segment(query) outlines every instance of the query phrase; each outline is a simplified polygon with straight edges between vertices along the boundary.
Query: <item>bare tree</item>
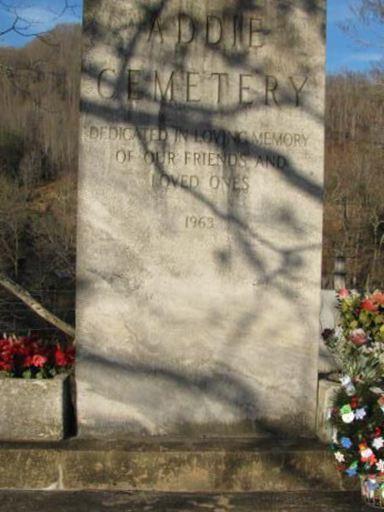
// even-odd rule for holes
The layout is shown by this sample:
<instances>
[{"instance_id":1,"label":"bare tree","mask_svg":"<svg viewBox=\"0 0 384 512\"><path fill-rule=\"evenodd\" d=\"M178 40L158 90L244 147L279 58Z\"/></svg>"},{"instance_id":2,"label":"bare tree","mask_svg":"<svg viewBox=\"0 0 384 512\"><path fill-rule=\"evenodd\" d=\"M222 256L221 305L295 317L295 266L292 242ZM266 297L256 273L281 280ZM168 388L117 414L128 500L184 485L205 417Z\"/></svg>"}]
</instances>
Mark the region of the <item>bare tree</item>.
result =
<instances>
[{"instance_id":1,"label":"bare tree","mask_svg":"<svg viewBox=\"0 0 384 512\"><path fill-rule=\"evenodd\" d=\"M370 23L373 22L383 24L384 22L384 0L357 0L352 6L352 11L357 15L359 19L366 23Z\"/></svg>"},{"instance_id":2,"label":"bare tree","mask_svg":"<svg viewBox=\"0 0 384 512\"><path fill-rule=\"evenodd\" d=\"M382 70L384 66L384 0L350 0L350 15L346 21L340 24L341 27L360 47L375 50L381 57L381 59L374 58L376 62L373 67Z\"/></svg>"},{"instance_id":3,"label":"bare tree","mask_svg":"<svg viewBox=\"0 0 384 512\"><path fill-rule=\"evenodd\" d=\"M0 200L1 204L0 209L0 267L10 270L17 279L19 272L19 268L23 255L23 240L26 229L28 215L26 205L26 195L23 189L15 187L13 182L3 175L0 175Z\"/></svg>"},{"instance_id":4,"label":"bare tree","mask_svg":"<svg viewBox=\"0 0 384 512\"><path fill-rule=\"evenodd\" d=\"M384 116L384 97L382 85L383 72L364 74L354 73L328 77L326 124L326 173L325 188L326 192L324 234L323 274L330 284L334 254L340 252L347 257L348 285L362 287L381 287L384 280L384 254L383 250L384 220L384 211L382 199L382 191L384 187L384 179L382 171L382 163Z\"/></svg>"},{"instance_id":5,"label":"bare tree","mask_svg":"<svg viewBox=\"0 0 384 512\"><path fill-rule=\"evenodd\" d=\"M29 38L37 37L50 45L50 32L45 30L39 30L40 20L36 19L32 19L24 13L26 9L25 2L12 0L0 0L0 14L1 12L12 20L7 26L0 28L0 38L12 32L22 37ZM78 4L73 3L68 0L62 0L62 5L56 10L47 6L46 10L51 16L52 24L59 23L61 18L68 12L74 14L78 8ZM28 4L28 9L32 8L34 4Z\"/></svg>"}]
</instances>

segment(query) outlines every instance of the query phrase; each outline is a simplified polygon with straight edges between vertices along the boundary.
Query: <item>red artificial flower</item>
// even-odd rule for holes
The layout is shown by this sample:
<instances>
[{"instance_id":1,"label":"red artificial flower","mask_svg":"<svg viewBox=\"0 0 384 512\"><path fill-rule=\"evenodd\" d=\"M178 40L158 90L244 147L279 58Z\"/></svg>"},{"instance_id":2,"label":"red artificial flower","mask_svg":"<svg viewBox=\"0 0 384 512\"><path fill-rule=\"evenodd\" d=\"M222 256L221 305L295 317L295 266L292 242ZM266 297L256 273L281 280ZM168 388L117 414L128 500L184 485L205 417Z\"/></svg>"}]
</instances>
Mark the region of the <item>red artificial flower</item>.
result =
<instances>
[{"instance_id":1,"label":"red artificial flower","mask_svg":"<svg viewBox=\"0 0 384 512\"><path fill-rule=\"evenodd\" d=\"M11 350L7 350L2 353L2 359L6 362L12 362L14 354Z\"/></svg>"},{"instance_id":2,"label":"red artificial flower","mask_svg":"<svg viewBox=\"0 0 384 512\"><path fill-rule=\"evenodd\" d=\"M55 364L60 367L64 367L68 365L67 357L65 353L60 347L61 346L57 346L55 352Z\"/></svg>"},{"instance_id":3,"label":"red artificial flower","mask_svg":"<svg viewBox=\"0 0 384 512\"><path fill-rule=\"evenodd\" d=\"M350 293L348 289L346 288L342 288L338 291L338 295L340 299L344 299L348 297Z\"/></svg>"},{"instance_id":4,"label":"red artificial flower","mask_svg":"<svg viewBox=\"0 0 384 512\"><path fill-rule=\"evenodd\" d=\"M378 307L373 301L369 299L365 299L365 300L361 302L361 308L366 311L371 312L377 312L378 308Z\"/></svg>"},{"instance_id":5,"label":"red artificial flower","mask_svg":"<svg viewBox=\"0 0 384 512\"><path fill-rule=\"evenodd\" d=\"M66 352L68 363L69 365L73 365L75 362L76 355L76 351L75 347L71 346L72 347L67 348Z\"/></svg>"},{"instance_id":6,"label":"red artificial flower","mask_svg":"<svg viewBox=\"0 0 384 512\"><path fill-rule=\"evenodd\" d=\"M0 371L4 371L8 372L12 370L12 365L3 361L0 360Z\"/></svg>"},{"instance_id":7,"label":"red artificial flower","mask_svg":"<svg viewBox=\"0 0 384 512\"><path fill-rule=\"evenodd\" d=\"M382 433L382 430L378 427L376 427L374 432L374 436L376 437L380 437Z\"/></svg>"},{"instance_id":8,"label":"red artificial flower","mask_svg":"<svg viewBox=\"0 0 384 512\"><path fill-rule=\"evenodd\" d=\"M62 367L70 366L74 363L75 357L75 351L74 347L70 347L65 350L63 350L58 344L55 350L55 362L57 366Z\"/></svg>"},{"instance_id":9,"label":"red artificial flower","mask_svg":"<svg viewBox=\"0 0 384 512\"><path fill-rule=\"evenodd\" d=\"M351 407L353 408L357 408L359 404L359 401L357 397L355 395L351 400Z\"/></svg>"},{"instance_id":10,"label":"red artificial flower","mask_svg":"<svg viewBox=\"0 0 384 512\"><path fill-rule=\"evenodd\" d=\"M46 364L54 366L58 368L69 367L75 362L75 347L63 348L58 344L57 346L48 344L32 336L15 338L15 336L3 337L0 341L0 371L9 371L15 376L21 376L24 369L33 367L36 368L43 368Z\"/></svg>"}]
</instances>

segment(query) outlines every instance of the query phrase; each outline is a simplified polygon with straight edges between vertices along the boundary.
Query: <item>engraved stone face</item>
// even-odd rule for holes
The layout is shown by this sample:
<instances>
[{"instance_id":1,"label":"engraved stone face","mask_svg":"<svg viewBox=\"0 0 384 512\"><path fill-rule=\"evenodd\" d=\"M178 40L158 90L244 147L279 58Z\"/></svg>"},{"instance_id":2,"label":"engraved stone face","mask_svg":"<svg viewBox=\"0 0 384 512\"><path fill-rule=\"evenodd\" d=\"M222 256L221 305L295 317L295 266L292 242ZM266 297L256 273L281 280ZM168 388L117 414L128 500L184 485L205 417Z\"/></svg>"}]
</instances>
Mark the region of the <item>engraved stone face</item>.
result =
<instances>
[{"instance_id":1,"label":"engraved stone face","mask_svg":"<svg viewBox=\"0 0 384 512\"><path fill-rule=\"evenodd\" d=\"M325 2L321 0L302 1L176 0L86 0L82 87L81 156L79 192L77 337L79 346L78 381L78 412L80 432L83 436L240 433L309 435L314 427L316 399L319 322L322 218Z\"/></svg>"}]
</instances>

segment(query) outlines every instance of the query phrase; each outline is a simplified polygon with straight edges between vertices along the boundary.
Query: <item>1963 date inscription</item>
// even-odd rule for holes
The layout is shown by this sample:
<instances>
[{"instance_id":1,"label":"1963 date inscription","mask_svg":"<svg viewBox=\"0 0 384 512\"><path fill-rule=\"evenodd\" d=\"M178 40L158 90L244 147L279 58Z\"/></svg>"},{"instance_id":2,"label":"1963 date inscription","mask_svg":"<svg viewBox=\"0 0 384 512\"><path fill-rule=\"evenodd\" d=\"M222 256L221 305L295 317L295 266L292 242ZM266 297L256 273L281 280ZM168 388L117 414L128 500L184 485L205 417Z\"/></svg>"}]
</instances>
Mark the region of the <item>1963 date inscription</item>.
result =
<instances>
[{"instance_id":1,"label":"1963 date inscription","mask_svg":"<svg viewBox=\"0 0 384 512\"><path fill-rule=\"evenodd\" d=\"M212 229L215 227L214 218L212 217L204 216L200 217L196 216L187 216L185 219L185 228L188 229Z\"/></svg>"}]
</instances>

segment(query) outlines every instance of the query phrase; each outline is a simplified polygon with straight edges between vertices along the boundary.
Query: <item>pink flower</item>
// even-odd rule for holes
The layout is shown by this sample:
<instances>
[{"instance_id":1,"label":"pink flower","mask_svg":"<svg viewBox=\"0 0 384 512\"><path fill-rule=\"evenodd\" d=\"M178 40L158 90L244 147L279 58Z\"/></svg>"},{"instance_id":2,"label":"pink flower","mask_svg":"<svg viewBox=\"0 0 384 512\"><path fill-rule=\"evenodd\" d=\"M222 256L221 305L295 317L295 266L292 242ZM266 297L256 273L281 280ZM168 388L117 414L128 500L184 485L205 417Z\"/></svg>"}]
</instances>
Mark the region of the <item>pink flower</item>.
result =
<instances>
[{"instance_id":1,"label":"pink flower","mask_svg":"<svg viewBox=\"0 0 384 512\"><path fill-rule=\"evenodd\" d=\"M348 297L350 294L348 289L347 288L343 288L338 291L338 295L340 299L344 299Z\"/></svg>"},{"instance_id":2,"label":"pink flower","mask_svg":"<svg viewBox=\"0 0 384 512\"><path fill-rule=\"evenodd\" d=\"M30 365L38 368L42 368L48 360L47 357L41 355L35 354L37 355L32 356L30 361Z\"/></svg>"},{"instance_id":3,"label":"pink flower","mask_svg":"<svg viewBox=\"0 0 384 512\"><path fill-rule=\"evenodd\" d=\"M364 345L367 341L367 336L364 330L360 328L353 330L350 334L350 339L353 344L358 347Z\"/></svg>"},{"instance_id":4,"label":"pink flower","mask_svg":"<svg viewBox=\"0 0 384 512\"><path fill-rule=\"evenodd\" d=\"M371 300L378 305L384 306L384 293L382 292L377 291L371 295Z\"/></svg>"}]
</instances>

